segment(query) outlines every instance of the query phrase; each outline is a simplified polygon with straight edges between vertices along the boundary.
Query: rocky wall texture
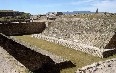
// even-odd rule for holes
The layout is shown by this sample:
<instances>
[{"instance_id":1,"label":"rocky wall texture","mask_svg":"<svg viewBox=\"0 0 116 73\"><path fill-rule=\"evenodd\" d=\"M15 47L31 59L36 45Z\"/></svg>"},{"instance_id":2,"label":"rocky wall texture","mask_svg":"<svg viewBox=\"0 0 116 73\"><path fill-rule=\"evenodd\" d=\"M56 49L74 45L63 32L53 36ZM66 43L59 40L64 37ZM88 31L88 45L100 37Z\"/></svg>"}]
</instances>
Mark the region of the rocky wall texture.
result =
<instances>
[{"instance_id":1,"label":"rocky wall texture","mask_svg":"<svg viewBox=\"0 0 116 73\"><path fill-rule=\"evenodd\" d=\"M110 43L108 42L112 39L114 43L116 43L115 34L116 36L115 31L116 33L116 20L114 19L109 19L105 18L107 19L103 18L105 19L91 18L60 18L62 17L56 19L56 20L49 24L49 27L45 29L42 33L43 35L48 36L64 39L78 42L79 43L86 44L90 46L97 47L100 49L106 49L104 48L109 49L115 49L116 47L109 47L107 48L106 45ZM112 45L116 45L116 44L114 44Z\"/></svg>"},{"instance_id":2,"label":"rocky wall texture","mask_svg":"<svg viewBox=\"0 0 116 73\"><path fill-rule=\"evenodd\" d=\"M38 23L34 22L32 23L18 23L20 24L16 23L4 24L0 24L0 33L2 33L6 35L24 35L36 33L40 33L46 28L46 24L43 22L36 22Z\"/></svg>"},{"instance_id":3,"label":"rocky wall texture","mask_svg":"<svg viewBox=\"0 0 116 73\"><path fill-rule=\"evenodd\" d=\"M77 70L76 73L116 73L116 58L112 59L110 59L105 61L101 61L96 63L90 64L92 65L86 65L88 66L82 67L82 68Z\"/></svg>"},{"instance_id":4,"label":"rocky wall texture","mask_svg":"<svg viewBox=\"0 0 116 73\"><path fill-rule=\"evenodd\" d=\"M107 49L107 50L96 48L98 47L88 46L87 44L83 44L73 41L66 40L62 39L60 39L53 37L49 37L44 35L38 34L33 34L32 37L40 39L38 38L40 38L44 40L58 44L60 44L67 47L77 50L90 54L94 56L96 56L101 58L105 57L103 56L103 52L108 51L110 51L110 49Z\"/></svg>"},{"instance_id":5,"label":"rocky wall texture","mask_svg":"<svg viewBox=\"0 0 116 73\"><path fill-rule=\"evenodd\" d=\"M53 37L46 36L41 34L33 34L32 37L40 39L40 38L47 41L62 45L70 48L84 52L92 55L95 56L102 58L105 58L111 56L116 53L116 50L112 49L100 49L96 47L90 46L86 44L80 43L73 41L61 39Z\"/></svg>"}]
</instances>

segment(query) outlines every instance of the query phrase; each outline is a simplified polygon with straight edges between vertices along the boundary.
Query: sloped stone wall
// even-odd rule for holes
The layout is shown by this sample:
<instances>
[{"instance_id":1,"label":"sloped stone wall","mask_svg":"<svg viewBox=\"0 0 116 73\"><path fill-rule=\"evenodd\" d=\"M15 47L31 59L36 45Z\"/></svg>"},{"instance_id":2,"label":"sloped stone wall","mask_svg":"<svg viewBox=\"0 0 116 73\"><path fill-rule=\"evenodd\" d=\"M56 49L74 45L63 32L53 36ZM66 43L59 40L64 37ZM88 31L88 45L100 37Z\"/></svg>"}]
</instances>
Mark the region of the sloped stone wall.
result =
<instances>
[{"instance_id":1,"label":"sloped stone wall","mask_svg":"<svg viewBox=\"0 0 116 73\"><path fill-rule=\"evenodd\" d=\"M31 35L33 36L31 37L40 38L44 40L48 40L46 41L52 42L58 44L60 44L67 47L72 48L76 50L78 50L91 54L95 56L101 57L102 58L103 57L102 52L104 52L99 49L95 47L87 46L87 45L74 42L65 40L52 37L44 36L45 35L33 34L35 35Z\"/></svg>"},{"instance_id":2,"label":"sloped stone wall","mask_svg":"<svg viewBox=\"0 0 116 73\"><path fill-rule=\"evenodd\" d=\"M48 37L46 38L52 39L57 38L59 40L67 40L65 41L70 42L70 45L64 45L64 44L62 45L67 46L71 48L85 52L90 54L95 55L102 58L105 57L112 56L110 55L116 54L116 38L115 40L116 36L116 21L115 19L101 18L69 18L63 17L65 18L60 17L58 18L54 21L47 25L49 26L41 33L42 35L42 37L39 38L42 38L43 36L44 35ZM48 40L52 42L59 43L59 42L54 41L50 40ZM78 44L78 47L77 45L75 49L74 43ZM55 37L53 38L48 38L50 37ZM45 37L42 39L45 39L46 41ZM95 53L97 52L97 54ZM96 50L97 48L97 51Z\"/></svg>"},{"instance_id":3,"label":"sloped stone wall","mask_svg":"<svg viewBox=\"0 0 116 73\"><path fill-rule=\"evenodd\" d=\"M108 48L105 47L109 42L114 35L115 35L116 27L116 21L115 19L111 19L91 18L92 19L88 18L60 18L62 17L58 18L53 22L49 25L49 27L45 29L42 33L42 34L47 36L59 38L68 40L75 41L85 44L89 44L88 45L100 48L113 49L112 47ZM116 42L116 39L114 39L115 40Z\"/></svg>"},{"instance_id":4,"label":"sloped stone wall","mask_svg":"<svg viewBox=\"0 0 116 73\"><path fill-rule=\"evenodd\" d=\"M44 35L38 34L33 34L32 37L40 39L40 38L47 41L62 45L70 48L84 52L92 55L95 56L102 58L110 56L116 53L116 51L113 50L115 49L100 49L96 47L87 45L87 44L80 43L73 41L66 40L62 39L60 39L53 37L49 37ZM114 52L114 53L113 54L113 52Z\"/></svg>"}]
</instances>

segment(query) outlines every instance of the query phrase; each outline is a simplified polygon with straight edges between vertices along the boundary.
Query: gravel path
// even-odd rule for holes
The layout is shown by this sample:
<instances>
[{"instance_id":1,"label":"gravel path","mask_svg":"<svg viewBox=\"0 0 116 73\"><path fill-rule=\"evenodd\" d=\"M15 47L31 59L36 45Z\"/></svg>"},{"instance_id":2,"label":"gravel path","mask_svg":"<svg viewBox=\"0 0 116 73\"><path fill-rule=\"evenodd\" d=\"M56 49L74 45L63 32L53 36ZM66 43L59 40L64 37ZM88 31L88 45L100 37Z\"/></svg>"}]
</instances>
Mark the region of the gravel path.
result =
<instances>
[{"instance_id":1,"label":"gravel path","mask_svg":"<svg viewBox=\"0 0 116 73\"><path fill-rule=\"evenodd\" d=\"M12 56L7 53L7 51L5 51L1 46L0 49L0 73L28 73L29 71L20 63L14 58Z\"/></svg>"}]
</instances>

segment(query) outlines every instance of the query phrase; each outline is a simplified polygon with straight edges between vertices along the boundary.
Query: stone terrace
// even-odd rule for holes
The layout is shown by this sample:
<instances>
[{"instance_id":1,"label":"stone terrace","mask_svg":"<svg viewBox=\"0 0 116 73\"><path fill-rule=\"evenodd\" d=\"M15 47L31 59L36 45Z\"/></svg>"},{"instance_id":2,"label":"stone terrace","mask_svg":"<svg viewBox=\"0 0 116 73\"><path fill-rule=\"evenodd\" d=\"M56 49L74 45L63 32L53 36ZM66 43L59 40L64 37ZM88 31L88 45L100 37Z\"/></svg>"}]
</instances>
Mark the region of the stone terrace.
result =
<instances>
[{"instance_id":1,"label":"stone terrace","mask_svg":"<svg viewBox=\"0 0 116 73\"><path fill-rule=\"evenodd\" d=\"M63 45L66 46L64 45L65 43L67 48L68 47L73 48L73 49L82 51L92 55L97 56L102 58L110 56L114 54L115 54L116 50L115 51L116 47L116 44L115 46L116 40L116 36L115 32L116 28L116 24L115 19L101 18L97 19L99 18L65 18L67 17L63 18L61 17L59 18L58 18L54 21L52 23L48 23L48 27L40 34L31 35L33 36L31 37L40 38L41 38L48 41ZM59 41L60 39L64 41ZM63 42L66 41L68 42ZM68 43L71 42L73 43Z\"/></svg>"},{"instance_id":2,"label":"stone terrace","mask_svg":"<svg viewBox=\"0 0 116 73\"><path fill-rule=\"evenodd\" d=\"M101 49L105 48L106 46L114 35L115 35L116 25L116 20L112 19L99 19L95 18L91 19L87 18L57 18L53 23L49 24L49 27L41 34L48 36L64 39L79 42L77 43L81 43L96 47L100 48ZM106 48L108 49L112 49L116 47L110 47L112 48ZM113 40L115 40L114 38Z\"/></svg>"}]
</instances>

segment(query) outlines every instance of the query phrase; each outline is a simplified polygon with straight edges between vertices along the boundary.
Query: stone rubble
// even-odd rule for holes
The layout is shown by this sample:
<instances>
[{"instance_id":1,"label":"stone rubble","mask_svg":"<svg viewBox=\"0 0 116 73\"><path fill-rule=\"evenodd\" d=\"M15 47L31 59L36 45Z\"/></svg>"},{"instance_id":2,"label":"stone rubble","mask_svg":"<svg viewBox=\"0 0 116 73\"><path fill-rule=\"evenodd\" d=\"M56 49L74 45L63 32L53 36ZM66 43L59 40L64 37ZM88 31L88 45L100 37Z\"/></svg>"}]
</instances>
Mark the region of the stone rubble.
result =
<instances>
[{"instance_id":1,"label":"stone rubble","mask_svg":"<svg viewBox=\"0 0 116 73\"><path fill-rule=\"evenodd\" d=\"M105 61L101 61L96 63L90 64L92 65L86 65L88 66L82 67L82 68L77 70L76 73L116 73L116 58L112 59L110 59Z\"/></svg>"}]
</instances>

